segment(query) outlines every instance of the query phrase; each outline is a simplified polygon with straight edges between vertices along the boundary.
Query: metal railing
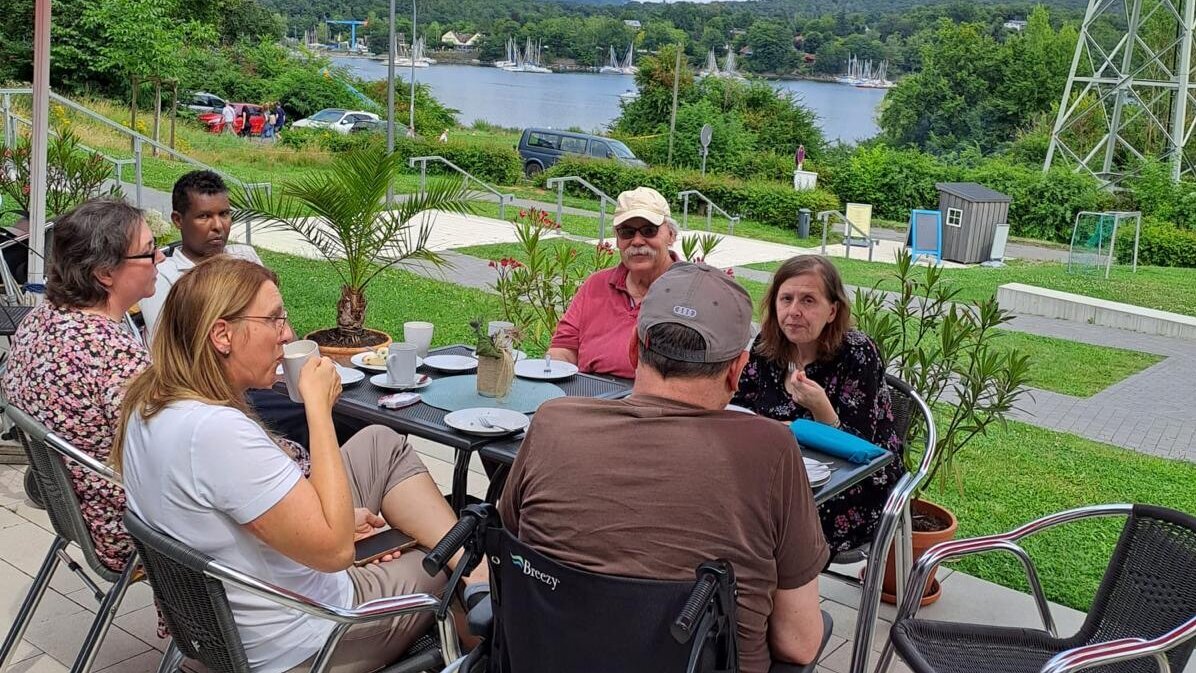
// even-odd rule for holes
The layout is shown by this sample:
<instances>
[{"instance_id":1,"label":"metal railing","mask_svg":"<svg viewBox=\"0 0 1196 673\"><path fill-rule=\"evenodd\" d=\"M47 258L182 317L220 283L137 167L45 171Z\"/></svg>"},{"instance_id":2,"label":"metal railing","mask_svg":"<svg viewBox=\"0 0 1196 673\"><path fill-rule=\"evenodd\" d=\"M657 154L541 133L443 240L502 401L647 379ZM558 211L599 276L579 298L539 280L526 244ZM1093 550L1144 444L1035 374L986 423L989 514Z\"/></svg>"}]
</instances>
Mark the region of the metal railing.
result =
<instances>
[{"instance_id":1,"label":"metal railing","mask_svg":"<svg viewBox=\"0 0 1196 673\"><path fill-rule=\"evenodd\" d=\"M870 235L862 230L841 212L832 210L817 212L817 217L822 223L822 238L821 255L826 255L828 233L833 225L831 218L836 217L844 223L845 247L845 257L850 259L850 252L852 247L853 231L858 234L858 238L864 241L868 250L868 261L873 261L873 250L876 242Z\"/></svg>"},{"instance_id":2,"label":"metal railing","mask_svg":"<svg viewBox=\"0 0 1196 673\"><path fill-rule=\"evenodd\" d=\"M741 220L740 215L732 216L699 191L695 190L687 190L678 193L677 196L682 199L683 209L683 214L681 226L682 229L688 229L688 220L689 200L690 196L695 196L699 198L707 204L706 219L706 230L711 231L712 211L716 211L729 221L728 228L728 233L733 235L735 224Z\"/></svg>"},{"instance_id":3,"label":"metal railing","mask_svg":"<svg viewBox=\"0 0 1196 673\"><path fill-rule=\"evenodd\" d=\"M578 176L564 176L549 179L546 183L546 188L551 189L556 186L557 191L556 222L559 228L563 222L563 206L564 187L569 182L575 182L581 185L598 197L600 202L599 223L599 240L605 240L606 208L606 203L617 204L614 199L584 179Z\"/></svg>"},{"instance_id":4,"label":"metal railing","mask_svg":"<svg viewBox=\"0 0 1196 673\"><path fill-rule=\"evenodd\" d=\"M414 168L418 162L420 166L420 195L424 194L426 190L427 170L427 162L432 161L441 163L454 170L465 178L466 186L471 180L477 183L481 188L497 197L499 205L499 219L505 220L505 208L507 204L513 202L515 198L513 194L499 192L496 188L480 179L443 157L436 155L414 157L408 158L408 166Z\"/></svg>"},{"instance_id":5,"label":"metal railing","mask_svg":"<svg viewBox=\"0 0 1196 673\"><path fill-rule=\"evenodd\" d=\"M123 168L132 164L134 172L135 203L139 208L143 206L143 146L147 145L177 160L192 165L198 169L212 171L220 175L228 182L239 186L246 190L264 187L268 194L272 187L269 183L247 183L225 172L190 157L168 146L108 118L56 93L50 92L51 101L83 115L107 128L132 139L133 158L111 157L97 150L81 145L85 150L99 155L114 165L114 178L118 185L123 185ZM27 88L0 88L0 117L4 124L4 142L11 147L16 142L16 122L32 127L32 121L24 118L13 112L12 96L32 96L32 90ZM247 222L245 236L245 244L251 244L251 230Z\"/></svg>"}]
</instances>

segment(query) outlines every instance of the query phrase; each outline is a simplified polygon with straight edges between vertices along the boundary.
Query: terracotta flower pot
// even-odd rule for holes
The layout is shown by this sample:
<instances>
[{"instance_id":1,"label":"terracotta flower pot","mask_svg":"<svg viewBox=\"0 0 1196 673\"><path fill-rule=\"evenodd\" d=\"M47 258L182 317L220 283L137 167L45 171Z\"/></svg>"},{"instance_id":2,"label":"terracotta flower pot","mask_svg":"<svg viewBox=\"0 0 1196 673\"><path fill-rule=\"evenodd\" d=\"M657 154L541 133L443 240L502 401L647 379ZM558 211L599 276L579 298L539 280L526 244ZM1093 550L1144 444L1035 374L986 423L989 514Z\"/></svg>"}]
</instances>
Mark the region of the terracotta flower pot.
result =
<instances>
[{"instance_id":1,"label":"terracotta flower pot","mask_svg":"<svg viewBox=\"0 0 1196 673\"><path fill-rule=\"evenodd\" d=\"M928 514L948 523L947 527L940 530L924 532L915 530L912 534L912 560L916 562L930 547L954 538L957 530L958 521L952 512L931 502L915 499L911 504L911 515ZM882 601L891 604L896 604L896 579L894 549L890 547L887 559L882 590ZM921 601L922 606L930 605L941 597L941 587L935 577L936 572L932 572L927 580Z\"/></svg>"},{"instance_id":2,"label":"terracotta flower pot","mask_svg":"<svg viewBox=\"0 0 1196 673\"><path fill-rule=\"evenodd\" d=\"M392 343L391 337L385 333L376 330L366 329L370 334L377 335L379 342L371 346L349 347L330 346L320 345L319 349L322 356L329 357L343 364L347 363L352 356L362 352L367 352L388 346ZM318 333L326 330L317 330L317 332L310 333L303 338L310 339Z\"/></svg>"}]
</instances>

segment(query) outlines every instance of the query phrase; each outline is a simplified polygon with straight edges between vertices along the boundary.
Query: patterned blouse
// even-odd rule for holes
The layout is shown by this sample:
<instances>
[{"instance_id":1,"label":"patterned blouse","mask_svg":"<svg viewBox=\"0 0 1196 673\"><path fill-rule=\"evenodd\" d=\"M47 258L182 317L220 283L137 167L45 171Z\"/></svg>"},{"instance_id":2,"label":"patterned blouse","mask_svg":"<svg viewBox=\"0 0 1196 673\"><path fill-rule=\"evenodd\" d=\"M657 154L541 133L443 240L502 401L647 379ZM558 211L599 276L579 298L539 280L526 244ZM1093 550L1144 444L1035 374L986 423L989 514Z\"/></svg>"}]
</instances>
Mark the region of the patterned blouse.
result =
<instances>
[{"instance_id":1,"label":"patterned blouse","mask_svg":"<svg viewBox=\"0 0 1196 673\"><path fill-rule=\"evenodd\" d=\"M106 317L71 308L63 308L46 301L35 308L20 325L13 339L3 388L10 402L82 451L105 463L108 459L127 383L149 365L150 358L141 341L121 324ZM71 466L75 490L101 562L112 571L121 572L133 547L121 520L125 507L124 490L76 465Z\"/></svg>"},{"instance_id":2,"label":"patterned blouse","mask_svg":"<svg viewBox=\"0 0 1196 673\"><path fill-rule=\"evenodd\" d=\"M876 346L866 334L857 330L849 330L838 352L831 359L814 362L805 368L806 375L823 387L840 420L842 429L889 450L901 452L901 442L895 431L889 390L884 381L885 372ZM904 472L903 462L899 459L869 479L820 506L819 512L826 540L834 553L856 548L871 540L890 489ZM768 417L786 422L801 418L812 419L810 412L796 403L785 389L788 365L771 362L756 353L754 346L750 359L741 376L739 388L732 402Z\"/></svg>"}]
</instances>

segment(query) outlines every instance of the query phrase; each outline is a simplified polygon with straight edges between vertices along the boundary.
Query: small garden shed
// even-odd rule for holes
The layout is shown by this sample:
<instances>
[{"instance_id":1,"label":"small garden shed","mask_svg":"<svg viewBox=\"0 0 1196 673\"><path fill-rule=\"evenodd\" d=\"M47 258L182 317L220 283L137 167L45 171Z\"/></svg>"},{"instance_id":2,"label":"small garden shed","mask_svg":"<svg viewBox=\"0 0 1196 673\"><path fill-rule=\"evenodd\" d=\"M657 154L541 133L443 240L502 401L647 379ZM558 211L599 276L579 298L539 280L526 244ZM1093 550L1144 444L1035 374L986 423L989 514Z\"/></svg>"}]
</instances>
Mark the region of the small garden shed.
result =
<instances>
[{"instance_id":1,"label":"small garden shed","mask_svg":"<svg viewBox=\"0 0 1196 673\"><path fill-rule=\"evenodd\" d=\"M1010 197L977 183L936 183L939 194L939 209L942 214L942 259L971 264L989 261L996 225L1007 222Z\"/></svg>"}]
</instances>

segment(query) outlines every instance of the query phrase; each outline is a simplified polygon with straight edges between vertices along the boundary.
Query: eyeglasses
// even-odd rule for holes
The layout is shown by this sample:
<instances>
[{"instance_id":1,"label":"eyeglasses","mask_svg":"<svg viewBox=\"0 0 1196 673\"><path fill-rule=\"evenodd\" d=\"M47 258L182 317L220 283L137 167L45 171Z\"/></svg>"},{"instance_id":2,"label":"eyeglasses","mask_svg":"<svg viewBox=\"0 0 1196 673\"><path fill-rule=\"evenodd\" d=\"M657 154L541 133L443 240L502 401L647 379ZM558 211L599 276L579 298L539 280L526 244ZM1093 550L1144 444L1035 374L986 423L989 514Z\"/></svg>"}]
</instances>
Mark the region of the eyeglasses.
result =
<instances>
[{"instance_id":1,"label":"eyeglasses","mask_svg":"<svg viewBox=\"0 0 1196 673\"><path fill-rule=\"evenodd\" d=\"M159 253L164 253L162 248L154 247L150 252L134 255L125 255L123 258L127 260L142 259L155 259Z\"/></svg>"},{"instance_id":2,"label":"eyeglasses","mask_svg":"<svg viewBox=\"0 0 1196 673\"><path fill-rule=\"evenodd\" d=\"M260 320L274 323L274 326L280 331L284 330L288 323L288 312L284 309L281 314L277 316L237 316L226 319L231 321L236 320Z\"/></svg>"},{"instance_id":3,"label":"eyeglasses","mask_svg":"<svg viewBox=\"0 0 1196 673\"><path fill-rule=\"evenodd\" d=\"M651 239L655 237L660 230L660 226L652 224L645 224L638 228L632 227L617 227L615 231L618 237L623 240L630 240L634 238L638 232L644 239Z\"/></svg>"}]
</instances>

